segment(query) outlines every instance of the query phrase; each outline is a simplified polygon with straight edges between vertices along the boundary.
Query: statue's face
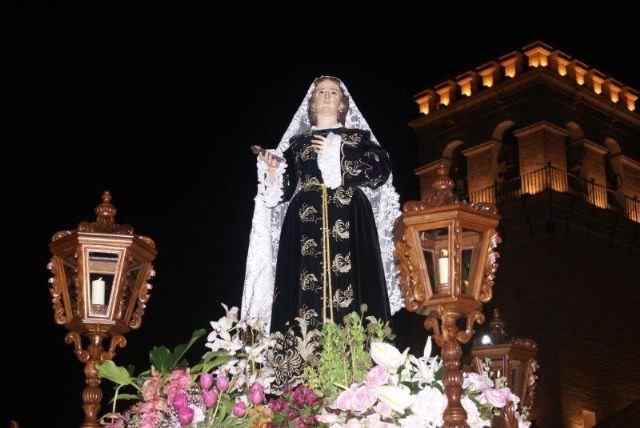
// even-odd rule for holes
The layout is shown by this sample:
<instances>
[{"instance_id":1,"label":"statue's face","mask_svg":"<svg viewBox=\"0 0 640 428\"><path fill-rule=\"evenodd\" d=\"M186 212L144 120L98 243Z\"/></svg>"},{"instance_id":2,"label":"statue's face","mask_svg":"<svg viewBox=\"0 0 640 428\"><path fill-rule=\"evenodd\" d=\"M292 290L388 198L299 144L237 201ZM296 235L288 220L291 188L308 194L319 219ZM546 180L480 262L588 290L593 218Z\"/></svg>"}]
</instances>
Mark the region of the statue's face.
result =
<instances>
[{"instance_id":1,"label":"statue's face","mask_svg":"<svg viewBox=\"0 0 640 428\"><path fill-rule=\"evenodd\" d=\"M341 106L342 92L338 83L331 80L323 80L318 82L314 90L312 102L318 116L338 116L338 111Z\"/></svg>"}]
</instances>

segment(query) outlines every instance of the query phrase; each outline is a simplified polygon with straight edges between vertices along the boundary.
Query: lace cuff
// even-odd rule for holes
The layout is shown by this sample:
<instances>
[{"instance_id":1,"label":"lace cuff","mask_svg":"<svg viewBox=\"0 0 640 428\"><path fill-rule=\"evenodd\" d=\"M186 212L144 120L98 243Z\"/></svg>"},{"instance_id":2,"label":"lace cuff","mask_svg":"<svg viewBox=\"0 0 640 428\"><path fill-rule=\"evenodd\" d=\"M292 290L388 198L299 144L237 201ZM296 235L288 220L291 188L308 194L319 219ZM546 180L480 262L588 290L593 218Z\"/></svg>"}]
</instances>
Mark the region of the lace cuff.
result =
<instances>
[{"instance_id":1,"label":"lace cuff","mask_svg":"<svg viewBox=\"0 0 640 428\"><path fill-rule=\"evenodd\" d=\"M327 146L325 151L318 154L318 158L317 162L324 182L329 188L334 189L340 186L342 182L340 159L341 137L331 132L330 132L326 138Z\"/></svg>"},{"instance_id":2,"label":"lace cuff","mask_svg":"<svg viewBox=\"0 0 640 428\"><path fill-rule=\"evenodd\" d=\"M283 186L283 176L287 166L285 162L281 162L277 170L275 180L272 184L268 177L269 173L269 169L265 162L257 158L258 184L259 194L261 194L264 200L265 204L268 208L273 208L281 202L284 193ZM269 150L270 152L278 154L275 151Z\"/></svg>"}]
</instances>

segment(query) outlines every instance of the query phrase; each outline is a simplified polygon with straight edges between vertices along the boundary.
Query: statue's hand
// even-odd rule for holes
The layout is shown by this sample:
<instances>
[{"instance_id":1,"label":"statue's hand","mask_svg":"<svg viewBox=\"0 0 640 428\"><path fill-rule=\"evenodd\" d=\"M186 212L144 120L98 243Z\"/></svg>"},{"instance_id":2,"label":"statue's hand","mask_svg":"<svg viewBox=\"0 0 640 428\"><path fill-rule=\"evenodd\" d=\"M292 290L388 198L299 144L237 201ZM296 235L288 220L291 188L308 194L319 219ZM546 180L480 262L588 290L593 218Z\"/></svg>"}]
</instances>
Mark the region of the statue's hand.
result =
<instances>
[{"instance_id":1,"label":"statue's hand","mask_svg":"<svg viewBox=\"0 0 640 428\"><path fill-rule=\"evenodd\" d=\"M257 156L268 166L269 170L268 177L270 182L273 183L276 181L276 174L280 163L270 152L266 151Z\"/></svg>"}]
</instances>

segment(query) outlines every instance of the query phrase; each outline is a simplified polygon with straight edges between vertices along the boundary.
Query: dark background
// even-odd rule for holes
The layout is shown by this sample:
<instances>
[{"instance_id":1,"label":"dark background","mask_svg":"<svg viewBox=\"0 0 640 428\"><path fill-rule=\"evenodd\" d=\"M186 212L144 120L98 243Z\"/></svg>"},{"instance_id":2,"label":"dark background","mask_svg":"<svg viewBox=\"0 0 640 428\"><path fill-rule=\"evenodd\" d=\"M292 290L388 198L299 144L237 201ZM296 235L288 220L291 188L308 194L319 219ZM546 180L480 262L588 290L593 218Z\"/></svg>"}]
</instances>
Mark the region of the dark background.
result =
<instances>
[{"instance_id":1,"label":"dark background","mask_svg":"<svg viewBox=\"0 0 640 428\"><path fill-rule=\"evenodd\" d=\"M9 2L3 58L5 104L8 111L2 173L9 198L3 202L6 238L4 315L9 336L4 339L4 367L9 373L7 420L16 419L24 426L77 426L81 420L82 366L64 341L65 329L54 323L47 280L48 242L55 231L76 228L79 221L92 220L103 189L112 191L118 222L134 224L137 233L153 237L159 250L151 299L140 330L127 334L128 345L115 356L118 363L146 367L148 350L159 343L174 346L222 315L221 302L239 306L255 189L255 159L247 148L252 144L275 147L312 80L325 73L342 78L380 142L387 148L394 163L394 179L402 201L418 198L418 184L412 170L417 167L417 139L406 123L418 114L413 94L539 39L637 89L640 44L634 16L614 1L596 7L570 2L505 8L497 6L408 7L347 9L334 2L312 7L268 8L225 11L222 5L208 7L112 4L108 2L32 4ZM402 314L395 319L401 342L411 343L424 336L416 319ZM192 354L193 358L205 352L200 342ZM103 384L105 396L111 397L111 386Z\"/></svg>"}]
</instances>

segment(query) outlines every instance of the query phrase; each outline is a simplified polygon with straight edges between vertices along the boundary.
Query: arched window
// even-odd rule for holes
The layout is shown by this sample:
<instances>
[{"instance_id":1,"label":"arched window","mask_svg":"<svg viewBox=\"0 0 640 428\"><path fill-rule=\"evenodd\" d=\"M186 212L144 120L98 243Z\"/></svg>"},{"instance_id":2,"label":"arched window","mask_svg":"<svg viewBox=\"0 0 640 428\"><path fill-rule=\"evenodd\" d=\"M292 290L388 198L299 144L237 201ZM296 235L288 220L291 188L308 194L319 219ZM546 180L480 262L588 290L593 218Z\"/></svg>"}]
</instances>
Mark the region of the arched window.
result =
<instances>
[{"instance_id":1,"label":"arched window","mask_svg":"<svg viewBox=\"0 0 640 428\"><path fill-rule=\"evenodd\" d=\"M502 138L500 149L498 155L498 182L504 182L516 179L520 177L519 150L518 140L513 133L512 129L504 131Z\"/></svg>"},{"instance_id":2,"label":"arched window","mask_svg":"<svg viewBox=\"0 0 640 428\"><path fill-rule=\"evenodd\" d=\"M459 140L457 140L448 144L443 153L443 159L450 161L449 176L455 183L455 192L462 195L468 193L467 161L466 157L463 152L467 147L465 143Z\"/></svg>"},{"instance_id":3,"label":"arched window","mask_svg":"<svg viewBox=\"0 0 640 428\"><path fill-rule=\"evenodd\" d=\"M613 138L607 138L604 143L610 151L605 156L605 168L607 188L617 191L622 187L623 177L622 173L614 162L615 158L621 155L622 151L618 143Z\"/></svg>"},{"instance_id":4,"label":"arched window","mask_svg":"<svg viewBox=\"0 0 640 428\"><path fill-rule=\"evenodd\" d=\"M566 127L570 134L566 138L566 147L567 169L569 173L581 178L582 159L581 158L580 150L572 145L572 143L585 137L580 126L574 122L567 122Z\"/></svg>"}]
</instances>

